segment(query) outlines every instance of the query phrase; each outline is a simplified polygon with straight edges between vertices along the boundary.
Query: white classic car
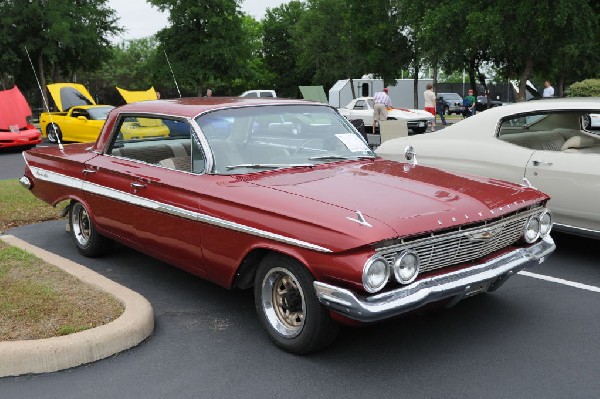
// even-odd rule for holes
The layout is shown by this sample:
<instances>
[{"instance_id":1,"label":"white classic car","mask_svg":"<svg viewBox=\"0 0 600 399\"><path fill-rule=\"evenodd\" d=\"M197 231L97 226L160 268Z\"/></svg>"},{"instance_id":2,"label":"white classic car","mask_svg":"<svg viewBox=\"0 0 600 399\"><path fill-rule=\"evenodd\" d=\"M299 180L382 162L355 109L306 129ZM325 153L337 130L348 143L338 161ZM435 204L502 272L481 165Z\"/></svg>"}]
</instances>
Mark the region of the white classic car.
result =
<instances>
[{"instance_id":1,"label":"white classic car","mask_svg":"<svg viewBox=\"0 0 600 399\"><path fill-rule=\"evenodd\" d=\"M415 154L419 164L528 184L550 195L549 207L553 212L556 229L572 233L600 238L600 128L596 125L600 109L600 98L570 98L524 102L494 108L457 123L441 131L417 137L404 137L385 142L376 151L381 157L405 162Z\"/></svg>"},{"instance_id":2,"label":"white classic car","mask_svg":"<svg viewBox=\"0 0 600 399\"><path fill-rule=\"evenodd\" d=\"M388 111L388 120L398 120L403 119L407 121L408 128L417 133L424 133L430 122L434 121L435 117L428 112L416 109L397 108L393 108ZM362 119L367 129L372 129L373 115L373 102L372 97L360 97L353 100L346 106L338 109L339 113L344 116L349 120Z\"/></svg>"}]
</instances>

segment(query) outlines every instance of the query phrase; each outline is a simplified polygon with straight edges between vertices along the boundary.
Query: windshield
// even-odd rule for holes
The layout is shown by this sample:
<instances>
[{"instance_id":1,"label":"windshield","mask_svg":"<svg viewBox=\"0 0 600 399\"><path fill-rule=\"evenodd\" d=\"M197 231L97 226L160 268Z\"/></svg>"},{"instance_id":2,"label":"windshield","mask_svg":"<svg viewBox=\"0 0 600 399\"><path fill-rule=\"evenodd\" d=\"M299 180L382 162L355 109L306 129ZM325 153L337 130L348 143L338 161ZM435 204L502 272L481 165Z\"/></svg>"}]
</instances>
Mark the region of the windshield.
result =
<instances>
[{"instance_id":1,"label":"windshield","mask_svg":"<svg viewBox=\"0 0 600 399\"><path fill-rule=\"evenodd\" d=\"M87 109L88 112L90 116L90 119L95 120L104 120L107 118L108 114L114 107L110 106L107 106L103 107L91 107Z\"/></svg>"},{"instance_id":2,"label":"windshield","mask_svg":"<svg viewBox=\"0 0 600 399\"><path fill-rule=\"evenodd\" d=\"M318 164L341 161L351 159L371 158L375 156L362 137L349 122L330 107L323 105L268 105L218 110L199 116L196 120L208 142L214 159L213 173L222 174L238 174L278 168L311 167Z\"/></svg>"}]
</instances>

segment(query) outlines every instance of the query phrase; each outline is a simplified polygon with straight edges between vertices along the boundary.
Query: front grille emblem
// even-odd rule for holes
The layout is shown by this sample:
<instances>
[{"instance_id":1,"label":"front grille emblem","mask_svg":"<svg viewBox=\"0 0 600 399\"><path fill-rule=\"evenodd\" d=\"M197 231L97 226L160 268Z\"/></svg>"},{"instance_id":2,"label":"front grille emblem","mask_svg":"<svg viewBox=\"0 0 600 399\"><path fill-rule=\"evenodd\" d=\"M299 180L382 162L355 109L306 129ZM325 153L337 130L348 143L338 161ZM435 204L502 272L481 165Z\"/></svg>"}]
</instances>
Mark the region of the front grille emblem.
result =
<instances>
[{"instance_id":1,"label":"front grille emblem","mask_svg":"<svg viewBox=\"0 0 600 399\"><path fill-rule=\"evenodd\" d=\"M502 227L496 227L490 229L471 233L467 233L468 238L472 241L476 241L489 240L495 237L502 229Z\"/></svg>"}]
</instances>

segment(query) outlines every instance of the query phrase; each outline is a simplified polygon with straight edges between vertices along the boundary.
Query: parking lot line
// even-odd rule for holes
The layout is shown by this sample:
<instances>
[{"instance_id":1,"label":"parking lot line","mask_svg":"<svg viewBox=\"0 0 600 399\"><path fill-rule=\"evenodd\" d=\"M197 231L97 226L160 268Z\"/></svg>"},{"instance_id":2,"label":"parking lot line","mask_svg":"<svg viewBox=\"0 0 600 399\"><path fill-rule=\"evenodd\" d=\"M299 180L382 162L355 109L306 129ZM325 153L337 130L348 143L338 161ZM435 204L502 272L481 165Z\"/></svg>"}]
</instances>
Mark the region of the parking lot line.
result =
<instances>
[{"instance_id":1,"label":"parking lot line","mask_svg":"<svg viewBox=\"0 0 600 399\"><path fill-rule=\"evenodd\" d=\"M558 278L542 275L537 274L525 271L518 272L518 274L534 278L569 286L576 288L593 292L600 293L600 287L597 287L580 283L570 281Z\"/></svg>"}]
</instances>

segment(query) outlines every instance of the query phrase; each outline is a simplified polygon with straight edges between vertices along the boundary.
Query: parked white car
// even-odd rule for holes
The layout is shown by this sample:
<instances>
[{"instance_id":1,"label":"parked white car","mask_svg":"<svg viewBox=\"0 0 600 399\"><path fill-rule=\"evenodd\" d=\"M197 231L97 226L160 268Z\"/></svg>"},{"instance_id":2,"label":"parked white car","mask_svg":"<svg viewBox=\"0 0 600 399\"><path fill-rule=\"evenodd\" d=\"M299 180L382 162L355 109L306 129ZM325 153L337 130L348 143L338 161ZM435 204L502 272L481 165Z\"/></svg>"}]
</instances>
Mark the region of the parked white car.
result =
<instances>
[{"instance_id":1,"label":"parked white car","mask_svg":"<svg viewBox=\"0 0 600 399\"><path fill-rule=\"evenodd\" d=\"M600 129L594 121L600 113L600 98L572 98L522 102L493 108L461 121L441 131L416 137L404 137L385 142L375 151L382 157L403 162L415 162L406 160L407 146L411 146L419 164L528 184L550 195L552 199L549 203L557 229L576 234L600 237Z\"/></svg>"},{"instance_id":2,"label":"parked white car","mask_svg":"<svg viewBox=\"0 0 600 399\"><path fill-rule=\"evenodd\" d=\"M416 133L424 133L430 122L434 121L435 117L430 113L423 110L400 108L393 108L388 111L388 120L398 120L403 119L407 121L408 128L412 130ZM345 107L337 109L344 116L349 120L362 119L365 125L368 129L372 129L373 115L373 102L372 97L360 97L353 100Z\"/></svg>"},{"instance_id":3,"label":"parked white car","mask_svg":"<svg viewBox=\"0 0 600 399\"><path fill-rule=\"evenodd\" d=\"M262 97L260 98L269 97L277 97L275 90L249 90L244 92L239 96L242 97Z\"/></svg>"}]
</instances>

